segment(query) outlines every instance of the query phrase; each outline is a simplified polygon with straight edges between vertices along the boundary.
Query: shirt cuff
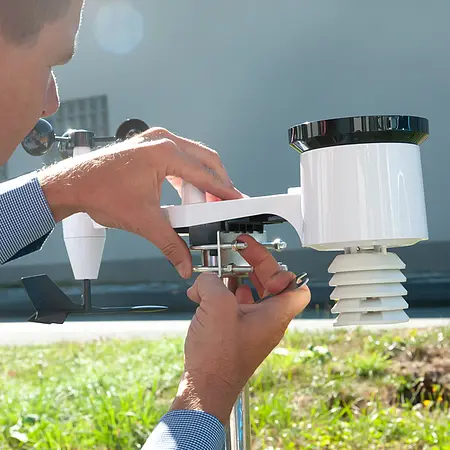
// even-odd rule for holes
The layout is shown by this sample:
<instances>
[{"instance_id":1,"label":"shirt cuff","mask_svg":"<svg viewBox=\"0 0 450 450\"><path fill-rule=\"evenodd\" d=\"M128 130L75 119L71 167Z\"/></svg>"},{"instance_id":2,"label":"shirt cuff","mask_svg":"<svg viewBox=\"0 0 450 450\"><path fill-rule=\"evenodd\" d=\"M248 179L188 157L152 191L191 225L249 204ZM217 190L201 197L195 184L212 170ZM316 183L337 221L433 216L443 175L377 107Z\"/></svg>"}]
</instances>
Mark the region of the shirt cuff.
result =
<instances>
[{"instance_id":1,"label":"shirt cuff","mask_svg":"<svg viewBox=\"0 0 450 450\"><path fill-rule=\"evenodd\" d=\"M54 228L56 224L49 205L35 173L32 173L0 184L0 265L9 260L21 250L36 241L49 234Z\"/></svg>"},{"instance_id":2,"label":"shirt cuff","mask_svg":"<svg viewBox=\"0 0 450 450\"><path fill-rule=\"evenodd\" d=\"M168 413L163 417L143 447L142 450L216 450L223 450L225 445L225 430L223 424L215 417L205 412L192 410L176 410Z\"/></svg>"}]
</instances>

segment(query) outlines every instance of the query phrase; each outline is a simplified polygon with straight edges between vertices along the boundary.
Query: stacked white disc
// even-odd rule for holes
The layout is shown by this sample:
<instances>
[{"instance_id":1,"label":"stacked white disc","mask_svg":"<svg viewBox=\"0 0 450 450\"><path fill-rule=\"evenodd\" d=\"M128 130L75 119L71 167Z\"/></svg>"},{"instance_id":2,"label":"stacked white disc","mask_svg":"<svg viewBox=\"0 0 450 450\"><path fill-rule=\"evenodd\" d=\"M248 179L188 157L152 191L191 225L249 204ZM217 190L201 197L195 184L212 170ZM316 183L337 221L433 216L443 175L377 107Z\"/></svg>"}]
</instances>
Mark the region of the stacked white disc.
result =
<instances>
[{"instance_id":1,"label":"stacked white disc","mask_svg":"<svg viewBox=\"0 0 450 450\"><path fill-rule=\"evenodd\" d=\"M402 284L407 279L401 271L406 266L396 254L385 252L372 251L367 252L342 254L336 257L329 268L329 272L334 274L329 284L335 287L330 297L337 302L330 312L338 314L333 326L367 325L409 322L409 317L404 311L409 305L402 297L408 293Z\"/></svg>"}]
</instances>

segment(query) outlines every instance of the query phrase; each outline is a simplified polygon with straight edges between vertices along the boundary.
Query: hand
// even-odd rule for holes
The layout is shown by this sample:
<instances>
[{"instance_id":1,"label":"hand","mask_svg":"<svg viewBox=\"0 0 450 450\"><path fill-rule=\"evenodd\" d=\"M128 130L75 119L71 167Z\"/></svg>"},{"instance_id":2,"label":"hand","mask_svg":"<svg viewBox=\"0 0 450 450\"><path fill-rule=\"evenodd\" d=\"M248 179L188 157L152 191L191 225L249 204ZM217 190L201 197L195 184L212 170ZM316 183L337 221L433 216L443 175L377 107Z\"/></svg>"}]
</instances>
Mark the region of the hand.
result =
<instances>
[{"instance_id":1,"label":"hand","mask_svg":"<svg viewBox=\"0 0 450 450\"><path fill-rule=\"evenodd\" d=\"M160 207L161 187L166 178L180 194L182 179L207 193L207 201L239 199L243 196L233 185L216 152L198 143L177 136L161 128L153 128L140 135L118 144L75 158L70 158L43 170L39 174L39 180L57 222L77 212L86 212L97 222L109 228L119 228L139 235L147 239L157 246L175 267L183 278L189 278L192 273L192 261L190 252L185 243L173 229Z\"/></svg>"},{"instance_id":2,"label":"hand","mask_svg":"<svg viewBox=\"0 0 450 450\"><path fill-rule=\"evenodd\" d=\"M189 298L199 304L189 329L185 343L185 369L178 393L171 409L192 409L205 411L215 416L223 423L227 423L233 406L239 393L257 368L282 339L290 321L305 308L311 299L309 289L305 286L294 292L287 292L255 305L249 286L239 286L235 295L228 290L220 279L215 274L201 274L188 292ZM240 253L254 269L251 279L260 297L281 292L295 278L295 274L281 270L278 264L269 251L248 236L240 236L239 241L246 242L249 246Z\"/></svg>"}]
</instances>

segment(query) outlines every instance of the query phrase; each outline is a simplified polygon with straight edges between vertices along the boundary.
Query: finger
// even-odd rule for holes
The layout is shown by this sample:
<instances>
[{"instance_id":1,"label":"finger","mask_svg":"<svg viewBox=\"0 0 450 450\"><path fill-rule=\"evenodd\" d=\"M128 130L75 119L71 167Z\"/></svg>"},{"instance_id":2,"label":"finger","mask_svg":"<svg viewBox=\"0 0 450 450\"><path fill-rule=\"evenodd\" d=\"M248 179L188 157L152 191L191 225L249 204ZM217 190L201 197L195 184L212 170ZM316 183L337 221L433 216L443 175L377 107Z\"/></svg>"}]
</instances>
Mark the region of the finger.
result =
<instances>
[{"instance_id":1,"label":"finger","mask_svg":"<svg viewBox=\"0 0 450 450\"><path fill-rule=\"evenodd\" d=\"M274 317L285 318L289 321L293 319L304 310L309 303L311 298L310 289L306 286L302 286L302 287L294 291L287 292L273 297L266 300L261 304L265 306L268 315L274 314Z\"/></svg>"},{"instance_id":2,"label":"finger","mask_svg":"<svg viewBox=\"0 0 450 450\"><path fill-rule=\"evenodd\" d=\"M240 308L248 307L242 311L260 326L263 324L270 330L276 331L281 329L284 331L292 320L306 308L310 301L311 297L310 290L306 285L296 290L288 292L272 297L257 305L244 305ZM248 309L253 306L253 309Z\"/></svg>"},{"instance_id":3,"label":"finger","mask_svg":"<svg viewBox=\"0 0 450 450\"><path fill-rule=\"evenodd\" d=\"M206 202L208 203L212 202L216 202L221 201L221 199L211 194L207 193L206 194Z\"/></svg>"},{"instance_id":4,"label":"finger","mask_svg":"<svg viewBox=\"0 0 450 450\"><path fill-rule=\"evenodd\" d=\"M191 254L186 244L180 236L175 232L167 218L159 208L152 208L145 220L150 224L149 231L142 234L149 240L160 249L165 256L174 266L182 278L189 278L192 274L192 259Z\"/></svg>"},{"instance_id":5,"label":"finger","mask_svg":"<svg viewBox=\"0 0 450 450\"><path fill-rule=\"evenodd\" d=\"M262 295L262 297L269 295L274 295L278 294L284 290L296 277L294 273L286 271L281 270L268 279L264 286L265 290Z\"/></svg>"},{"instance_id":6,"label":"finger","mask_svg":"<svg viewBox=\"0 0 450 450\"><path fill-rule=\"evenodd\" d=\"M194 157L173 148L168 152L166 152L165 158L167 172L165 177L175 176L195 186L201 190L214 195L224 200L232 200L242 198L242 194L233 186L223 182L215 172L202 164Z\"/></svg>"},{"instance_id":7,"label":"finger","mask_svg":"<svg viewBox=\"0 0 450 450\"><path fill-rule=\"evenodd\" d=\"M205 273L198 277L193 285L188 289L187 294L190 299L198 304L205 303L214 304L218 307L224 303L232 303L236 304L235 296L227 289L222 280L217 275Z\"/></svg>"},{"instance_id":8,"label":"finger","mask_svg":"<svg viewBox=\"0 0 450 450\"><path fill-rule=\"evenodd\" d=\"M255 303L254 301L252 292L250 286L246 285L241 285L236 292L236 295L237 303L241 305L250 305Z\"/></svg>"},{"instance_id":9,"label":"finger","mask_svg":"<svg viewBox=\"0 0 450 450\"><path fill-rule=\"evenodd\" d=\"M231 185L233 185L228 173L224 166L218 153L215 151L200 143L196 142L174 135L175 142L181 150L195 157L199 160L206 166L214 170L223 181Z\"/></svg>"},{"instance_id":10,"label":"finger","mask_svg":"<svg viewBox=\"0 0 450 450\"><path fill-rule=\"evenodd\" d=\"M214 170L224 183L232 185L232 182L217 152L198 142L181 137L163 128L152 128L147 130L144 135L151 138L158 139L166 138L172 140L178 146L180 150L192 156L193 156L206 166Z\"/></svg>"},{"instance_id":11,"label":"finger","mask_svg":"<svg viewBox=\"0 0 450 450\"><path fill-rule=\"evenodd\" d=\"M295 278L295 274L282 270L276 260L268 250L251 237L247 235L243 235L238 237L238 241L247 243L247 248L240 251L241 256L253 267L253 271L251 279L258 291L260 297L270 294L277 294L287 287L290 282Z\"/></svg>"},{"instance_id":12,"label":"finger","mask_svg":"<svg viewBox=\"0 0 450 450\"><path fill-rule=\"evenodd\" d=\"M265 292L265 288L264 287L260 281L257 276L254 272L252 272L249 274L249 278L256 290L260 298L261 297L262 298Z\"/></svg>"},{"instance_id":13,"label":"finger","mask_svg":"<svg viewBox=\"0 0 450 450\"><path fill-rule=\"evenodd\" d=\"M268 280L281 270L278 263L269 250L257 242L253 237L246 235L240 235L237 240L246 243L247 247L243 250L240 251L241 256L253 267L253 273L258 279L262 286L266 289L266 284Z\"/></svg>"},{"instance_id":14,"label":"finger","mask_svg":"<svg viewBox=\"0 0 450 450\"><path fill-rule=\"evenodd\" d=\"M274 295L279 293L285 289L291 282L297 276L293 273L279 269L280 270L273 275L266 281L265 285L262 284L255 273L250 273L250 278L256 289L260 298L266 297L268 295Z\"/></svg>"},{"instance_id":15,"label":"finger","mask_svg":"<svg viewBox=\"0 0 450 450\"><path fill-rule=\"evenodd\" d=\"M166 178L167 180L177 192L180 197L181 199L182 197L182 187L183 181L178 177L171 176L167 176ZM206 195L206 202L208 203L221 201L222 199L207 192ZM242 194L243 198L247 198L249 197L244 194Z\"/></svg>"},{"instance_id":16,"label":"finger","mask_svg":"<svg viewBox=\"0 0 450 450\"><path fill-rule=\"evenodd\" d=\"M279 298L289 292L284 292L284 293L276 295L277 294L273 295L270 296L262 302L250 304L244 304L242 307L242 311L245 313L251 313L257 310L259 306L264 304L270 301L275 298ZM293 291L288 291L290 292L294 292L301 291L307 289L309 292L309 289L307 285L305 285L298 288Z\"/></svg>"}]
</instances>

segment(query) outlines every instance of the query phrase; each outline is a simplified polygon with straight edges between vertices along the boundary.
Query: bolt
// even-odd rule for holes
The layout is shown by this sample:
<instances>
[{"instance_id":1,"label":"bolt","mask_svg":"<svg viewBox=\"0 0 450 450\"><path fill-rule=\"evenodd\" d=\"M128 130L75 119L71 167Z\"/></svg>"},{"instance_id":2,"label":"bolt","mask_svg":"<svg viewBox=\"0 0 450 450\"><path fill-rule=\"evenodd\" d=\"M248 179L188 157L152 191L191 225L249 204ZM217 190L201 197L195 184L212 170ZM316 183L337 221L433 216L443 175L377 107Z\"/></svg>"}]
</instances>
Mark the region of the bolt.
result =
<instances>
[{"instance_id":1,"label":"bolt","mask_svg":"<svg viewBox=\"0 0 450 450\"><path fill-rule=\"evenodd\" d=\"M287 243L278 238L271 242L273 243L267 245L267 247L279 252L285 250L287 247Z\"/></svg>"}]
</instances>

